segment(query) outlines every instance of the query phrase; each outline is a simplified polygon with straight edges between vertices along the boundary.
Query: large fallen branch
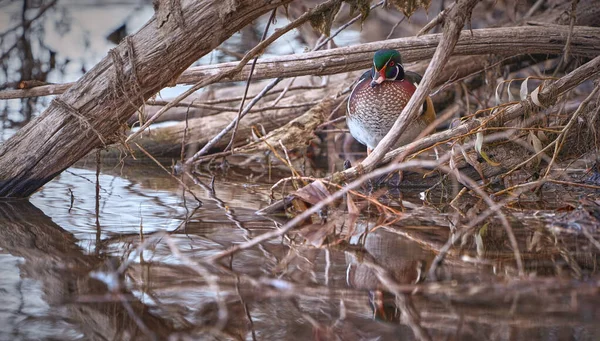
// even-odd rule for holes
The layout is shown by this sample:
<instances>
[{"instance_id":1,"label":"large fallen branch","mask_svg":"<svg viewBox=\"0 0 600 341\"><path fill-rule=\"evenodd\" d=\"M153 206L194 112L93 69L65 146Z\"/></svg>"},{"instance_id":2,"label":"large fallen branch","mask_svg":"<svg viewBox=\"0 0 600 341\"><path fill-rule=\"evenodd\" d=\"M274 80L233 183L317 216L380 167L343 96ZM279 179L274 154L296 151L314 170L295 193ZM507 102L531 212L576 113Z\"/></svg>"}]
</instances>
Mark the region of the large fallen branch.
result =
<instances>
[{"instance_id":1,"label":"large fallen branch","mask_svg":"<svg viewBox=\"0 0 600 341\"><path fill-rule=\"evenodd\" d=\"M192 146L203 146L215 135L221 131L223 127L229 124L238 115L234 110L204 117L195 118L168 126L153 129L147 134L139 136L134 142L138 143L151 154L157 156L171 156L180 154L182 141L184 140L187 154L194 153ZM256 127L261 132L269 132L291 121L311 108L315 102L321 100L327 93L326 89L311 90L289 96L280 101L278 105L282 107L294 104L309 103L313 104L291 108L263 111L251 112L240 123L235 146L242 142L251 142L252 126ZM221 150L228 144L230 134L214 146L215 150Z\"/></svg>"},{"instance_id":2,"label":"large fallen branch","mask_svg":"<svg viewBox=\"0 0 600 341\"><path fill-rule=\"evenodd\" d=\"M118 131L144 101L175 80L186 68L203 55L208 53L233 34L261 15L292 0L283 0L266 2L251 0L224 1L209 0L205 1L182 1L181 8L171 8L172 15L162 16L162 21L154 17L139 31L128 37L65 93L54 100L45 112L20 130L9 140L0 146L0 197L26 197L93 149L119 139ZM159 1L158 6L166 6L166 1Z\"/></svg>"},{"instance_id":3,"label":"large fallen branch","mask_svg":"<svg viewBox=\"0 0 600 341\"><path fill-rule=\"evenodd\" d=\"M419 37L408 37L308 53L283 56L258 60L253 75L253 81L278 77L290 77L306 75L327 75L365 69L370 66L374 52L383 47L399 49L405 62L412 62L431 58L442 34L433 34ZM490 54L508 56L533 53L561 54L568 39L569 30L568 26L549 25L483 29L464 31L457 42L454 51L454 55L475 55ZM578 26L573 29L570 52L573 56L592 57L600 55L600 28ZM227 72L237 67L237 62L194 67L184 71L177 80L177 84L194 84L207 77L213 76L221 72ZM61 94L75 83L47 85L23 90L8 90L0 91L0 99L4 99L43 96ZM238 73L229 78L221 80L222 82L247 80L250 69L248 64Z\"/></svg>"}]
</instances>

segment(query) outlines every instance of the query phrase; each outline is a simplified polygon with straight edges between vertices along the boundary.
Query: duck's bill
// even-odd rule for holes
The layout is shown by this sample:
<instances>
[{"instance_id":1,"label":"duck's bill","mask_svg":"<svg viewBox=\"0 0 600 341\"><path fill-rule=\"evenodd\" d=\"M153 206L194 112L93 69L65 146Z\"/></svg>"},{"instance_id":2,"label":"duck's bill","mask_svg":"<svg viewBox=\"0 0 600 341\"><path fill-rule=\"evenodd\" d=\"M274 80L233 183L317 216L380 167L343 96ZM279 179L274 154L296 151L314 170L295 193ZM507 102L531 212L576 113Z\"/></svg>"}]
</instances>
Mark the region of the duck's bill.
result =
<instances>
[{"instance_id":1,"label":"duck's bill","mask_svg":"<svg viewBox=\"0 0 600 341\"><path fill-rule=\"evenodd\" d=\"M373 87L382 83L385 79L385 77L380 75L377 79L373 79L370 85L372 86L370 87Z\"/></svg>"},{"instance_id":2,"label":"duck's bill","mask_svg":"<svg viewBox=\"0 0 600 341\"><path fill-rule=\"evenodd\" d=\"M372 88L373 87L382 83L386 78L386 69L384 66L382 69L378 71L378 76L375 80L374 78L370 84Z\"/></svg>"}]
</instances>

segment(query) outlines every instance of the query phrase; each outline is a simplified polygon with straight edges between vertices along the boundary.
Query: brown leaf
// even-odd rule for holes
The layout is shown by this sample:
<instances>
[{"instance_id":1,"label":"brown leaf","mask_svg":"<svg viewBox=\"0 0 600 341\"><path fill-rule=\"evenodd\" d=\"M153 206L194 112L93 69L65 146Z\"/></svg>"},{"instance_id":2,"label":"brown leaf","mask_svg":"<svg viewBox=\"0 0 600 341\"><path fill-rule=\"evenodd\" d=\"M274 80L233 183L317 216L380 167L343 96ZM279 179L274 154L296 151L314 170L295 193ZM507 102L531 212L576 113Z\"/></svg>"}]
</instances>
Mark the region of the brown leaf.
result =
<instances>
[{"instance_id":1,"label":"brown leaf","mask_svg":"<svg viewBox=\"0 0 600 341\"><path fill-rule=\"evenodd\" d=\"M335 229L335 224L338 219L329 219L326 223L322 224L310 224L306 226L299 230L299 234L304 238L305 238L307 242L316 247L321 246L325 240L327 236L333 233Z\"/></svg>"},{"instance_id":2,"label":"brown leaf","mask_svg":"<svg viewBox=\"0 0 600 341\"><path fill-rule=\"evenodd\" d=\"M387 4L392 3L398 10L403 12L406 17L408 18L418 9L422 7L427 10L430 6L431 0L389 0Z\"/></svg>"},{"instance_id":3,"label":"brown leaf","mask_svg":"<svg viewBox=\"0 0 600 341\"><path fill-rule=\"evenodd\" d=\"M313 205L317 203L327 197L331 195L327 188L320 180L317 180L312 183L308 185L301 188L292 194L304 201Z\"/></svg>"},{"instance_id":4,"label":"brown leaf","mask_svg":"<svg viewBox=\"0 0 600 341\"><path fill-rule=\"evenodd\" d=\"M354 16L355 11L359 11L361 14L361 24L366 19L370 11L370 4L371 0L346 0L345 2L348 4L350 9L349 12L350 17Z\"/></svg>"},{"instance_id":5,"label":"brown leaf","mask_svg":"<svg viewBox=\"0 0 600 341\"><path fill-rule=\"evenodd\" d=\"M310 23L313 28L322 34L329 36L332 24L336 14L340 10L341 6L341 2L339 2L330 7L327 7L321 10L314 13L310 19Z\"/></svg>"}]
</instances>

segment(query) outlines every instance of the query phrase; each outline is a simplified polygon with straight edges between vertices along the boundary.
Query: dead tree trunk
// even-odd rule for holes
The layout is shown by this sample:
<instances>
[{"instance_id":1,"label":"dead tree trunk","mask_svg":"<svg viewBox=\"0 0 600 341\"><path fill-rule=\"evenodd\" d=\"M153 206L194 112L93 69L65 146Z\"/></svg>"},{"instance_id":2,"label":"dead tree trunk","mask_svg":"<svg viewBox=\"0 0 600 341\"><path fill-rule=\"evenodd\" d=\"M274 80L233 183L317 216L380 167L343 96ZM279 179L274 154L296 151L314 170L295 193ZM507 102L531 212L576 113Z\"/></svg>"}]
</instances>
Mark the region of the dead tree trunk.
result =
<instances>
[{"instance_id":1,"label":"dead tree trunk","mask_svg":"<svg viewBox=\"0 0 600 341\"><path fill-rule=\"evenodd\" d=\"M0 146L0 197L26 197L92 150L119 139L119 128L125 125L128 118L150 97L157 93L160 89L173 83L182 72L200 57L211 51L234 33L261 15L293 0L279 0L267 2L251 0L221 1L217 0L201 1L181 1L181 6L169 7L172 2L163 1L158 2L157 14L138 32L128 37L64 94L54 99L49 107L36 119L27 125L8 141Z\"/></svg>"}]
</instances>

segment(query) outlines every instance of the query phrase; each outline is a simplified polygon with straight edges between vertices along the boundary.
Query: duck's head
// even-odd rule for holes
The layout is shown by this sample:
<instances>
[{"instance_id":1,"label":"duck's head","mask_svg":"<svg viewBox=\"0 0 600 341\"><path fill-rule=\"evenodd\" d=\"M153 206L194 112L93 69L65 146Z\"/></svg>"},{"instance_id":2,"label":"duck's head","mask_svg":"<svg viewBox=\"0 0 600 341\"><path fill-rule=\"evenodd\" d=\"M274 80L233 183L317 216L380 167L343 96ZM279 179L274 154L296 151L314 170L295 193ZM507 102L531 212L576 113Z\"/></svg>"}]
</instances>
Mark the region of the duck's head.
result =
<instances>
[{"instance_id":1,"label":"duck's head","mask_svg":"<svg viewBox=\"0 0 600 341\"><path fill-rule=\"evenodd\" d=\"M383 49L375 52L373 59L373 71L372 73L373 77L371 83L370 82L371 87L375 87L385 81L400 80L404 78L404 70L402 65L401 56L398 51L391 49Z\"/></svg>"}]
</instances>

